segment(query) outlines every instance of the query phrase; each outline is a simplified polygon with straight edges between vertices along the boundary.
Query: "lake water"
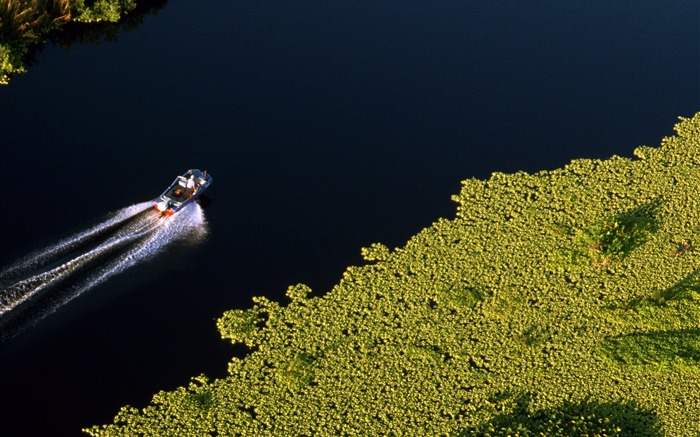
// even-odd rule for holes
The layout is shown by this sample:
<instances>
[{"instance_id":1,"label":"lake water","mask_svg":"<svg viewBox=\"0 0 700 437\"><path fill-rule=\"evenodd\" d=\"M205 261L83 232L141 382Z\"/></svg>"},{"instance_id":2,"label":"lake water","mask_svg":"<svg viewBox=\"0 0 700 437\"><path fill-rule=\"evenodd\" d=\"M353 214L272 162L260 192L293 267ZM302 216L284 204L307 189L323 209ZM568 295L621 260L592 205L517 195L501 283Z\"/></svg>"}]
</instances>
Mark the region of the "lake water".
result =
<instances>
[{"instance_id":1,"label":"lake water","mask_svg":"<svg viewBox=\"0 0 700 437\"><path fill-rule=\"evenodd\" d=\"M458 192L460 180L503 172L551 170L580 157L630 156L637 145L655 145L672 131L677 115L690 116L700 109L700 6L694 1L534 2L446 1L302 2L216 2L192 9L186 2L160 2L163 7L104 43L45 44L29 71L0 90L0 170L5 195L0 207L0 267L103 220L108 213L154 198L179 174L192 167L208 170L215 177L204 214L208 233L204 242L172 245L158 255L86 291L0 345L0 435L77 435L81 427L110 421L121 405L145 406L155 392L186 384L191 376L224 377L229 357L242 352L220 340L213 320L227 309L248 307L256 294L283 301L286 287L303 281L321 295L337 283L346 266L361 264L360 248L376 241L395 248L440 217L454 217L450 195Z\"/></svg>"}]
</instances>

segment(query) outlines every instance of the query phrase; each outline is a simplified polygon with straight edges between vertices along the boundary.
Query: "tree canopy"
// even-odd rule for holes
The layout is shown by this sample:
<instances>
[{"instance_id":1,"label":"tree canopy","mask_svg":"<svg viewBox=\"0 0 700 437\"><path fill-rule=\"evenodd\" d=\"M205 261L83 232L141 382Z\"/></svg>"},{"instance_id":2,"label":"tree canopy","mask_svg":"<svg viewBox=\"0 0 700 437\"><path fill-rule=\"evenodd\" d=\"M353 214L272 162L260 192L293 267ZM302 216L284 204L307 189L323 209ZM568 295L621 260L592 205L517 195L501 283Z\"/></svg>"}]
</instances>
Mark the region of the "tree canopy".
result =
<instances>
[{"instance_id":1,"label":"tree canopy","mask_svg":"<svg viewBox=\"0 0 700 437\"><path fill-rule=\"evenodd\" d=\"M52 0L3 0L0 4L0 85L6 85L13 75L26 72L24 61L32 45L40 43L47 33L58 28L71 21L84 23L117 22L136 8L135 0Z\"/></svg>"}]
</instances>

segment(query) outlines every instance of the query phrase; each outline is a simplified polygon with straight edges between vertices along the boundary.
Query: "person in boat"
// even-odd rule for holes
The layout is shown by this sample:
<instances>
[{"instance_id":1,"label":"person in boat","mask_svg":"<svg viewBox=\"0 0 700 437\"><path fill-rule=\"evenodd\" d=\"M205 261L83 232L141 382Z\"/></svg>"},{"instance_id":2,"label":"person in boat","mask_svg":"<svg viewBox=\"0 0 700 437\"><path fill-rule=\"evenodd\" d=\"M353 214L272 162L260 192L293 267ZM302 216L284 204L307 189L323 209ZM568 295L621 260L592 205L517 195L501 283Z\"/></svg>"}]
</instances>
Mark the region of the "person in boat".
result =
<instances>
[{"instance_id":1,"label":"person in boat","mask_svg":"<svg viewBox=\"0 0 700 437\"><path fill-rule=\"evenodd\" d=\"M196 184L194 179L194 175L191 175L187 182L186 186L188 190L188 192L190 196L194 194L196 190Z\"/></svg>"}]
</instances>

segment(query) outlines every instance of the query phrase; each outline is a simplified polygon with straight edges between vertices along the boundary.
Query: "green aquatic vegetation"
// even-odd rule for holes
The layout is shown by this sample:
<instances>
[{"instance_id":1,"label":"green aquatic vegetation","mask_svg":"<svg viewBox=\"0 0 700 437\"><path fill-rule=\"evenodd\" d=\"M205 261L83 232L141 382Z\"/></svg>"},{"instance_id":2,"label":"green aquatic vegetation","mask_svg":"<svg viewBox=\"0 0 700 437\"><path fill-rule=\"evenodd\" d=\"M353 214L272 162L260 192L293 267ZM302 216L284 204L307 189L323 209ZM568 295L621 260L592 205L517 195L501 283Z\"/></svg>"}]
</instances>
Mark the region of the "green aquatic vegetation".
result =
<instances>
[{"instance_id":1,"label":"green aquatic vegetation","mask_svg":"<svg viewBox=\"0 0 700 437\"><path fill-rule=\"evenodd\" d=\"M488 423L462 431L458 437L480 436L502 437L559 436L575 437L588 436L611 437L615 436L642 437L663 437L662 427L653 411L641 409L632 403L620 403L616 402L602 403L587 401L576 403L566 401L561 405L545 410L529 411L527 407L527 397L518 400L519 405L512 413L497 415Z\"/></svg>"},{"instance_id":2,"label":"green aquatic vegetation","mask_svg":"<svg viewBox=\"0 0 700 437\"><path fill-rule=\"evenodd\" d=\"M693 301L700 300L700 269L699 269L692 272L683 279L667 288L654 292L648 301L662 305L669 302L685 300L691 300Z\"/></svg>"},{"instance_id":3,"label":"green aquatic vegetation","mask_svg":"<svg viewBox=\"0 0 700 437\"><path fill-rule=\"evenodd\" d=\"M485 292L481 291L479 287L468 286L464 284L456 284L444 290L443 291L446 300L455 305L463 307L474 307L485 299Z\"/></svg>"},{"instance_id":4,"label":"green aquatic vegetation","mask_svg":"<svg viewBox=\"0 0 700 437\"><path fill-rule=\"evenodd\" d=\"M696 269L687 274L683 279L664 287L651 290L651 292L636 296L627 302L616 305L611 305L610 309L618 312L622 318L628 319L628 322L647 329L655 329L659 327L685 326L686 322L700 319L700 269ZM677 251L673 256L679 256Z\"/></svg>"},{"instance_id":5,"label":"green aquatic vegetation","mask_svg":"<svg viewBox=\"0 0 700 437\"><path fill-rule=\"evenodd\" d=\"M362 435L506 435L695 436L700 428L700 371L700 259L690 243L699 239L700 231L700 115L679 121L676 136L665 138L659 148L637 147L634 159L576 160L561 169L536 173L494 174L487 180L465 180L455 199L458 211L453 219L440 219L396 249L377 243L361 250L367 265L348 267L337 285L320 296L302 284L289 287L284 303L256 297L251 308L229 310L216 322L223 339L248 347L248 355L229 361L227 378L209 381L200 376L187 387L157 394L146 408L123 407L113 423L84 430L93 436L142 435Z\"/></svg>"},{"instance_id":6,"label":"green aquatic vegetation","mask_svg":"<svg viewBox=\"0 0 700 437\"><path fill-rule=\"evenodd\" d=\"M653 214L644 208L640 208L631 212L620 215L616 217L612 220L604 221L600 227L595 237L594 250L609 257L621 258L627 255L637 247L641 246L646 239L648 233L656 230L656 226Z\"/></svg>"},{"instance_id":7,"label":"green aquatic vegetation","mask_svg":"<svg viewBox=\"0 0 700 437\"><path fill-rule=\"evenodd\" d=\"M644 244L649 235L658 229L655 213L660 204L659 199L653 201L612 217L607 218L579 230L576 236L576 243L572 246L567 245L563 249L564 256L572 265L587 264L602 266L608 265L627 256L636 248Z\"/></svg>"},{"instance_id":8,"label":"green aquatic vegetation","mask_svg":"<svg viewBox=\"0 0 700 437\"><path fill-rule=\"evenodd\" d=\"M700 329L684 329L682 330L670 330L627 334L606 339L601 345L609 356L620 363L630 365L642 365L675 366L684 368L700 366Z\"/></svg>"}]
</instances>

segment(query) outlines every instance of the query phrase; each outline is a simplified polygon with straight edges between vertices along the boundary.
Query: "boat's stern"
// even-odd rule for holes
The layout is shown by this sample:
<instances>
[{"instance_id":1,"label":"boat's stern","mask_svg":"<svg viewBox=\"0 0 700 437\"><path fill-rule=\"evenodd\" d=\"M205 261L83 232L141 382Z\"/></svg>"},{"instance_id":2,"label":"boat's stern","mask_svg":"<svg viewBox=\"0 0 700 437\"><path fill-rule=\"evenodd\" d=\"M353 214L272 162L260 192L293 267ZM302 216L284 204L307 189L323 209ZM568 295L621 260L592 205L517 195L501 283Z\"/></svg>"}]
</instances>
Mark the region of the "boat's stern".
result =
<instances>
[{"instance_id":1,"label":"boat's stern","mask_svg":"<svg viewBox=\"0 0 700 437\"><path fill-rule=\"evenodd\" d=\"M168 201L162 199L158 199L160 200L154 204L154 209L163 215L168 217L173 215L174 214L174 210L170 208L170 205Z\"/></svg>"}]
</instances>

